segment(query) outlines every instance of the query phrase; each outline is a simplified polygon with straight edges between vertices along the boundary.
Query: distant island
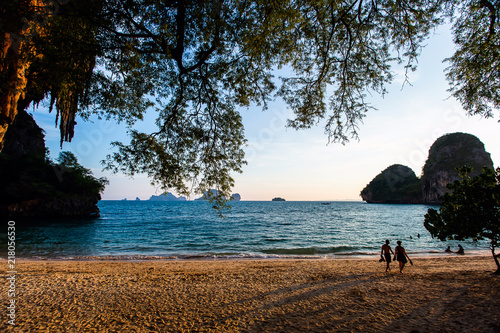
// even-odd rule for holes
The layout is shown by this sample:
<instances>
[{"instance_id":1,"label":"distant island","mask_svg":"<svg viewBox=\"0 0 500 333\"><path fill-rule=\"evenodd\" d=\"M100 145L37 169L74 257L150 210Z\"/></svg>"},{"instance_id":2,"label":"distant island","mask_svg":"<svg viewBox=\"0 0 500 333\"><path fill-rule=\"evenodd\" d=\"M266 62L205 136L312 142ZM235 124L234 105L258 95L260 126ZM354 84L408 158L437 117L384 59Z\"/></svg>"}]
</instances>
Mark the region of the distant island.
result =
<instances>
[{"instance_id":1,"label":"distant island","mask_svg":"<svg viewBox=\"0 0 500 333\"><path fill-rule=\"evenodd\" d=\"M149 201L186 201L186 198L184 197L177 197L174 195L168 192L165 192L157 196L156 195L152 195L149 199Z\"/></svg>"},{"instance_id":2,"label":"distant island","mask_svg":"<svg viewBox=\"0 0 500 333\"><path fill-rule=\"evenodd\" d=\"M453 133L444 135L436 140L430 148L428 157L423 168L422 177L418 178L410 167L399 164L391 165L379 174L361 191L360 195L365 202L372 203L430 204L439 204L439 198L448 191L447 185L460 178L456 169L463 166L473 167L472 177L479 174L483 167L493 168L493 163L489 153L485 151L484 144L474 135L463 133Z\"/></svg>"},{"instance_id":3,"label":"distant island","mask_svg":"<svg viewBox=\"0 0 500 333\"><path fill-rule=\"evenodd\" d=\"M271 200L273 201L287 201L283 198L279 197L276 197Z\"/></svg>"},{"instance_id":4,"label":"distant island","mask_svg":"<svg viewBox=\"0 0 500 333\"><path fill-rule=\"evenodd\" d=\"M210 198L216 198L220 196L221 196L218 190L214 189L212 189L208 191L205 191L202 197L193 200L197 201L210 200ZM241 199L241 195L237 193L231 195L231 201L240 201Z\"/></svg>"},{"instance_id":5,"label":"distant island","mask_svg":"<svg viewBox=\"0 0 500 333\"><path fill-rule=\"evenodd\" d=\"M141 201L139 197L136 197L134 201ZM120 201L130 201L126 198L125 198Z\"/></svg>"},{"instance_id":6,"label":"distant island","mask_svg":"<svg viewBox=\"0 0 500 333\"><path fill-rule=\"evenodd\" d=\"M171 193L167 192L165 192L159 195L153 195L147 200L145 201L162 201L160 202L169 201L187 201L187 198L182 196L178 197L177 197ZM193 200L195 201L208 200L212 196L218 196L219 194L218 190L212 189L210 194L209 195L209 191L206 191L202 197ZM231 201L240 201L241 199L241 195L237 193L231 195ZM140 200L137 196L135 200L136 201L140 201ZM129 201L127 200L129 199L125 198L121 200L124 201Z\"/></svg>"}]
</instances>

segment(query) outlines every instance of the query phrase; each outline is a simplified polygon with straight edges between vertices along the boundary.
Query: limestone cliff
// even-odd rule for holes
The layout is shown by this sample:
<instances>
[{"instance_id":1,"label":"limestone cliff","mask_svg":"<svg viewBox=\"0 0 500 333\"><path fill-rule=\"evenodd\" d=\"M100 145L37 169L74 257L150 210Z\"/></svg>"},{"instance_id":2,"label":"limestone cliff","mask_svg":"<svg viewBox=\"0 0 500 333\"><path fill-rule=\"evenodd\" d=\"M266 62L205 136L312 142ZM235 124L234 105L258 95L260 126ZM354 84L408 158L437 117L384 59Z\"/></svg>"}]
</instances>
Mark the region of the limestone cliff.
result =
<instances>
[{"instance_id":1,"label":"limestone cliff","mask_svg":"<svg viewBox=\"0 0 500 333\"><path fill-rule=\"evenodd\" d=\"M378 175L362 190L360 195L364 201L371 203L415 203L438 204L440 196L448 191L447 185L460 178L456 169L463 166L473 167L472 177L479 174L483 167L493 168L493 163L489 153L485 151L484 144L476 137L470 134L462 133L451 133L437 139L430 148L428 157L423 169L422 176L420 180L409 167L397 164L389 167Z\"/></svg>"},{"instance_id":2,"label":"limestone cliff","mask_svg":"<svg viewBox=\"0 0 500 333\"><path fill-rule=\"evenodd\" d=\"M462 133L451 133L438 138L430 148L427 160L423 168L422 181L422 187L423 197L425 202L435 204L439 203L439 197L448 191L446 185L460 179L459 174L455 169L464 166L473 167L472 177L479 174L483 167L493 168L493 163L489 153L485 151L484 144L476 137L470 134Z\"/></svg>"},{"instance_id":3,"label":"limestone cliff","mask_svg":"<svg viewBox=\"0 0 500 333\"><path fill-rule=\"evenodd\" d=\"M415 174L413 170L406 166L398 164L396 164L387 168L374 178L361 192L361 196L363 200L369 203L422 203L421 183Z\"/></svg>"},{"instance_id":4,"label":"limestone cliff","mask_svg":"<svg viewBox=\"0 0 500 333\"><path fill-rule=\"evenodd\" d=\"M89 171L78 164L75 157L70 153L65 152L61 154L59 165L46 158L43 132L25 111L21 111L9 127L5 136L5 146L0 155L0 178L2 182L0 189L0 217L16 219L31 218L86 217L98 216L99 212L97 205L106 180L94 178Z\"/></svg>"},{"instance_id":5,"label":"limestone cliff","mask_svg":"<svg viewBox=\"0 0 500 333\"><path fill-rule=\"evenodd\" d=\"M45 156L45 148L44 135L42 130L34 121L30 115L23 111L19 113L14 122L13 127L7 134L5 138L8 143L2 152L3 155L7 155L11 158L16 159L20 159L29 155L33 158L38 159L43 161Z\"/></svg>"},{"instance_id":6,"label":"limestone cliff","mask_svg":"<svg viewBox=\"0 0 500 333\"><path fill-rule=\"evenodd\" d=\"M99 10L98 6L91 6L85 1L23 0L25 1L3 1L0 9L0 153L3 148L7 131L20 111L26 110L29 105L36 104L50 96L50 110L55 105L56 120L59 124L61 135L61 146L63 141L71 141L74 133L75 116L79 108L88 106L89 100L88 96L92 74L98 52L95 45L94 30L89 28L89 19ZM77 11L87 15L76 15Z\"/></svg>"},{"instance_id":7,"label":"limestone cliff","mask_svg":"<svg viewBox=\"0 0 500 333\"><path fill-rule=\"evenodd\" d=\"M14 3L9 3L6 8L1 10L1 20L2 22L0 32L0 135L0 153L4 145L4 138L8 128L15 118L17 114L17 103L23 92L27 82L26 73L29 63L25 57L21 57L21 50L26 47L25 39L21 37L28 34L32 28L30 25L23 25L21 21L20 10L14 11L12 7ZM33 0L33 4L38 2ZM6 20L8 15L10 19Z\"/></svg>"}]
</instances>

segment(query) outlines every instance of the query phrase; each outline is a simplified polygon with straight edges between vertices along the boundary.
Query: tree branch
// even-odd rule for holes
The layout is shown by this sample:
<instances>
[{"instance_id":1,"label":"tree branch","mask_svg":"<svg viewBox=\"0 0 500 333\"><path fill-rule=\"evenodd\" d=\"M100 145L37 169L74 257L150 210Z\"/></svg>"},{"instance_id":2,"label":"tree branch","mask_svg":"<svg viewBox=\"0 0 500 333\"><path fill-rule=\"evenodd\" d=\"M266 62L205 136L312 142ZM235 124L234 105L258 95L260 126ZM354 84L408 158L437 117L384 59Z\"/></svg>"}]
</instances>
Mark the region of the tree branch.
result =
<instances>
[{"instance_id":1,"label":"tree branch","mask_svg":"<svg viewBox=\"0 0 500 333\"><path fill-rule=\"evenodd\" d=\"M486 0L481 0L480 3L483 7L484 8L488 9L490 13L490 22L488 40L489 41L494 34L495 36L495 26L497 18L497 10L493 4L490 1Z\"/></svg>"}]
</instances>

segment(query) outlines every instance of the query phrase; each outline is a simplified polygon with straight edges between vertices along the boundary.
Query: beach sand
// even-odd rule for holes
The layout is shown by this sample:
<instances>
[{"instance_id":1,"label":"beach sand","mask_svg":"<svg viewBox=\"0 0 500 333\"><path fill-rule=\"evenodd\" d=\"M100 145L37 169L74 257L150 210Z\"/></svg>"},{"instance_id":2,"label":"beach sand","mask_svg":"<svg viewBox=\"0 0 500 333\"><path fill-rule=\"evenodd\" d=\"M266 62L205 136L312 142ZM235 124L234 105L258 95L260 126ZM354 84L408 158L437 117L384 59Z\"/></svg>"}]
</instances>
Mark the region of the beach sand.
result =
<instances>
[{"instance_id":1,"label":"beach sand","mask_svg":"<svg viewBox=\"0 0 500 333\"><path fill-rule=\"evenodd\" d=\"M392 263L392 272L384 273L385 263L378 262L378 258L359 259L253 260L209 261L20 261L16 262L16 324L14 328L7 323L5 306L0 331L33 332L383 332L500 332L500 276L491 275L495 267L492 257L452 256L436 258L412 258L414 266L407 265L403 274L398 273L397 263ZM2 304L8 304L8 286L3 282L0 297ZM2 277L7 277L5 268Z\"/></svg>"}]
</instances>

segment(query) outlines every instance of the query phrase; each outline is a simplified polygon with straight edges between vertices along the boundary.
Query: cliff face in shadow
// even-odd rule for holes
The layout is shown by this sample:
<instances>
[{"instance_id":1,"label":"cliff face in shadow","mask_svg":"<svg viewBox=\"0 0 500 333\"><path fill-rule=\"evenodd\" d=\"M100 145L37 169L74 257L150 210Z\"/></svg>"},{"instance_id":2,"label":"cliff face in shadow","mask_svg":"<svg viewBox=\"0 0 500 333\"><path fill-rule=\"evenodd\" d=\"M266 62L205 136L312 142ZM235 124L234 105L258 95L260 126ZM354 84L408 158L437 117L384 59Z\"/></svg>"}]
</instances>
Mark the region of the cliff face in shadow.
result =
<instances>
[{"instance_id":1,"label":"cliff face in shadow","mask_svg":"<svg viewBox=\"0 0 500 333\"><path fill-rule=\"evenodd\" d=\"M361 192L361 196L363 200L369 203L422 203L421 182L419 178L415 174L413 170L406 166L398 164L396 164L387 168L374 178Z\"/></svg>"},{"instance_id":2,"label":"cliff face in shadow","mask_svg":"<svg viewBox=\"0 0 500 333\"><path fill-rule=\"evenodd\" d=\"M438 138L430 148L427 160L423 168L422 183L422 187L423 197L425 202L435 204L439 203L439 197L449 191L446 186L456 180L460 180L460 177L456 169L463 166L473 167L473 172L469 175L472 177L478 175L481 171L483 167L493 168L493 163L489 153L485 151L484 144L476 137L472 135L464 133L451 133Z\"/></svg>"},{"instance_id":3,"label":"cliff face in shadow","mask_svg":"<svg viewBox=\"0 0 500 333\"><path fill-rule=\"evenodd\" d=\"M422 176L420 180L409 167L397 164L389 167L374 178L360 193L363 200L370 203L439 204L439 198L448 191L447 185L460 178L456 169L463 166L473 167L472 177L479 174L483 167L493 168L493 163L489 153L485 151L484 144L475 136L464 133L451 133L437 139L430 148L428 157L423 169Z\"/></svg>"},{"instance_id":4,"label":"cliff face in shadow","mask_svg":"<svg viewBox=\"0 0 500 333\"><path fill-rule=\"evenodd\" d=\"M30 115L22 110L18 115L6 133L4 150L0 153L0 179L2 185L0 189L0 217L12 219L18 218L94 217L99 215L97 204L100 199L100 193L107 182L105 179L97 179L92 176L91 172L78 164L73 154L65 152L61 153L58 164L47 159L43 131L36 124Z\"/></svg>"}]
</instances>

